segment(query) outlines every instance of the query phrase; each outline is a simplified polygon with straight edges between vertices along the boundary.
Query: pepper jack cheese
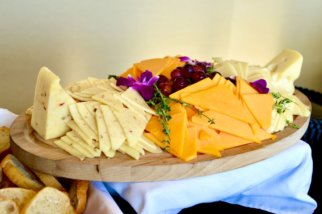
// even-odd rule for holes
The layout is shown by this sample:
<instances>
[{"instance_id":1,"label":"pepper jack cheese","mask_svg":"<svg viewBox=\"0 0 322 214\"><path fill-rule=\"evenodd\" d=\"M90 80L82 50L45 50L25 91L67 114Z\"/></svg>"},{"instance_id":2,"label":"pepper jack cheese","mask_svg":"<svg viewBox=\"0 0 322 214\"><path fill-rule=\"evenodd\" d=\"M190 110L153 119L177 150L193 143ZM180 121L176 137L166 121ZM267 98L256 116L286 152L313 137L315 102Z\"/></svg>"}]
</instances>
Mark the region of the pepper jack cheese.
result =
<instances>
[{"instance_id":1,"label":"pepper jack cheese","mask_svg":"<svg viewBox=\"0 0 322 214\"><path fill-rule=\"evenodd\" d=\"M73 103L75 103L74 99L66 92L60 84L60 78L57 76L47 68L44 67L40 69L37 80L35 91L33 107L31 122L31 125L35 131L36 130L38 134L46 140L59 137L65 134L69 129L64 120L69 114L68 106Z\"/></svg>"}]
</instances>

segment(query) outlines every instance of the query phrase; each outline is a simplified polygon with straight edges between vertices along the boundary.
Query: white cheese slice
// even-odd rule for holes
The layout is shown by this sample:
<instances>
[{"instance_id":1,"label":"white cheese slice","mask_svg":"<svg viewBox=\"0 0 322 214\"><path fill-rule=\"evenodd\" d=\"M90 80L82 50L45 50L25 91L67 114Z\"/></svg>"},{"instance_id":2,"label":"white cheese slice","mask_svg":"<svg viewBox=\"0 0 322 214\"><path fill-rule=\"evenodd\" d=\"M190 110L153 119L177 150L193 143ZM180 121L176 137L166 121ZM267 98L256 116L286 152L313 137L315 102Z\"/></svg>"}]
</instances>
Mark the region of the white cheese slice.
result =
<instances>
[{"instance_id":1,"label":"white cheese slice","mask_svg":"<svg viewBox=\"0 0 322 214\"><path fill-rule=\"evenodd\" d=\"M60 78L48 69L47 67L42 67L39 72L36 85L34 99L31 122L31 125L36 132L42 137L46 140L59 137L65 134L69 129L69 128L64 121L65 118L69 116L69 112L68 107L71 104L76 102L63 88L60 84Z\"/></svg>"}]
</instances>

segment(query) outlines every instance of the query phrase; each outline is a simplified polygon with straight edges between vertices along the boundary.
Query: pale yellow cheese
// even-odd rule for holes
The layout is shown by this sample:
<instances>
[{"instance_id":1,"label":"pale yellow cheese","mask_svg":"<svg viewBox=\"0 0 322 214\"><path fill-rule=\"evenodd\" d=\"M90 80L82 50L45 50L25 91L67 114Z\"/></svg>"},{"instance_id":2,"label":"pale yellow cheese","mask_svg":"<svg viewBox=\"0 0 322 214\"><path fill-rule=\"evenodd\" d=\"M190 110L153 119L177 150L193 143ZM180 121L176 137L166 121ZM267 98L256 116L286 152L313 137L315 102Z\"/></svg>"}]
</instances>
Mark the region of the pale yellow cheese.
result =
<instances>
[{"instance_id":1,"label":"pale yellow cheese","mask_svg":"<svg viewBox=\"0 0 322 214\"><path fill-rule=\"evenodd\" d=\"M300 74L303 61L302 55L298 52L294 50L289 49L285 49L278 55L269 62L265 67L269 69L271 73L271 91L275 92L279 92L282 94L293 94L295 89L294 86L294 81L298 78Z\"/></svg>"},{"instance_id":2,"label":"pale yellow cheese","mask_svg":"<svg viewBox=\"0 0 322 214\"><path fill-rule=\"evenodd\" d=\"M68 105L75 103L74 99L66 92L60 84L60 80L58 76L57 76L47 68L43 66L39 72L36 85L34 99L31 122L32 127L39 135L45 139L50 139L59 137L65 134L69 129L64 120L69 114Z\"/></svg>"}]
</instances>

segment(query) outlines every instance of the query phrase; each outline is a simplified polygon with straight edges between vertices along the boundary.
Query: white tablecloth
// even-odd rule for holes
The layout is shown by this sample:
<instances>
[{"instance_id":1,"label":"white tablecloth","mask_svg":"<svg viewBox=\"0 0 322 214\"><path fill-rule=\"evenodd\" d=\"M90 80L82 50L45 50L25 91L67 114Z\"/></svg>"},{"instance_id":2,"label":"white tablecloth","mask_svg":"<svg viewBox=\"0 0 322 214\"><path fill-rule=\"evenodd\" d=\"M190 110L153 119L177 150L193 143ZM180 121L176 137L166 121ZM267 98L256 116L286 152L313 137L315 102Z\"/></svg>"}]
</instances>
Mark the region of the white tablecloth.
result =
<instances>
[{"instance_id":1,"label":"white tablecloth","mask_svg":"<svg viewBox=\"0 0 322 214\"><path fill-rule=\"evenodd\" d=\"M212 175L174 181L130 183L105 183L116 190L123 198L127 200L138 213L154 214L161 213L178 213L181 209L201 203L218 201L222 201L260 209L275 213L297 213L302 214L309 213L313 213L317 205L316 203L307 193L311 183L312 169L313 167L310 147L306 142L301 141L286 150L268 159L237 169ZM105 213L122 213L110 195L102 182L92 182L90 190L88 205L86 209L85 214L93 213L94 210L96 214ZM0 125L10 125L15 115L3 109L0 109Z\"/></svg>"}]
</instances>

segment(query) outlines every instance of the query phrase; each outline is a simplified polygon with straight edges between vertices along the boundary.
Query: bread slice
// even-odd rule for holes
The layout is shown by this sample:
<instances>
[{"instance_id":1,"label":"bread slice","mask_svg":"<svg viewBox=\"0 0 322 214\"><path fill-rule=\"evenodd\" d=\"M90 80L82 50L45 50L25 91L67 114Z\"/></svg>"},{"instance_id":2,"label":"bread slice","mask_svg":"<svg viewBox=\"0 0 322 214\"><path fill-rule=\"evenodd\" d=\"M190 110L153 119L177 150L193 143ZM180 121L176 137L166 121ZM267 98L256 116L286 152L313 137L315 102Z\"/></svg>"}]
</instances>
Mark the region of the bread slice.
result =
<instances>
[{"instance_id":1,"label":"bread slice","mask_svg":"<svg viewBox=\"0 0 322 214\"><path fill-rule=\"evenodd\" d=\"M0 128L0 158L4 157L3 154L7 151L9 151L10 145L10 139L9 128L7 127L3 126L1 127Z\"/></svg>"},{"instance_id":2,"label":"bread slice","mask_svg":"<svg viewBox=\"0 0 322 214\"><path fill-rule=\"evenodd\" d=\"M0 214L19 214L19 209L16 203L12 200L8 199L4 199L0 198Z\"/></svg>"},{"instance_id":3,"label":"bread slice","mask_svg":"<svg viewBox=\"0 0 322 214\"><path fill-rule=\"evenodd\" d=\"M22 208L21 213L22 214L75 214L75 212L70 202L70 200L67 194L55 188L51 187L46 187L41 190Z\"/></svg>"},{"instance_id":4,"label":"bread slice","mask_svg":"<svg viewBox=\"0 0 322 214\"><path fill-rule=\"evenodd\" d=\"M24 206L27 202L33 198L36 193L35 191L23 188L16 187L12 187L10 188L6 188L0 189L0 198L11 200L12 200L16 203L18 207L20 207Z\"/></svg>"},{"instance_id":5,"label":"bread slice","mask_svg":"<svg viewBox=\"0 0 322 214\"><path fill-rule=\"evenodd\" d=\"M42 182L43 183L47 186L56 188L57 189L62 191L66 191L64 187L62 185L57 179L57 178L51 175L36 171L33 172L36 174L36 175Z\"/></svg>"},{"instance_id":6,"label":"bread slice","mask_svg":"<svg viewBox=\"0 0 322 214\"><path fill-rule=\"evenodd\" d=\"M87 193L89 185L89 181L79 180L74 180L70 188L69 192L69 196L72 204L75 209L76 213L79 214L83 213L84 209L86 208L87 198Z\"/></svg>"},{"instance_id":7,"label":"bread slice","mask_svg":"<svg viewBox=\"0 0 322 214\"><path fill-rule=\"evenodd\" d=\"M20 187L35 190L39 190L43 188L43 185L37 179L33 173L28 169L14 156L10 154L8 154L1 162L1 166L5 175L9 178L10 181Z\"/></svg>"}]
</instances>

